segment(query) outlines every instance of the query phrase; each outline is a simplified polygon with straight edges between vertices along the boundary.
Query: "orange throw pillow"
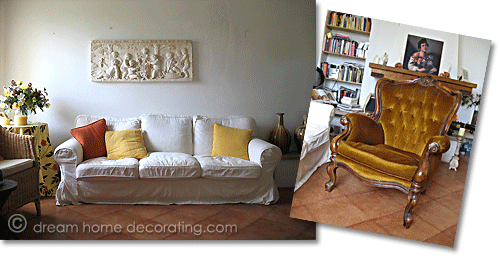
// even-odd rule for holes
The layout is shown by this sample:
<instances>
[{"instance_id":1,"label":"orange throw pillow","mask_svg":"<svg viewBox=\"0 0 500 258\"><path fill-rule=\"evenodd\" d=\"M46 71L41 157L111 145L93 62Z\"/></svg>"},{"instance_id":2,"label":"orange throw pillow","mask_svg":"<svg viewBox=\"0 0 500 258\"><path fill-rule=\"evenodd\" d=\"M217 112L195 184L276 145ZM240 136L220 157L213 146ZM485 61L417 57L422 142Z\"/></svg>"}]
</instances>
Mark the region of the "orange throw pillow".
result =
<instances>
[{"instance_id":1,"label":"orange throw pillow","mask_svg":"<svg viewBox=\"0 0 500 258\"><path fill-rule=\"evenodd\" d=\"M82 127L75 128L70 131L73 137L82 145L85 159L90 159L99 157L106 156L105 134L107 130L107 127L105 119L101 119L97 121Z\"/></svg>"}]
</instances>

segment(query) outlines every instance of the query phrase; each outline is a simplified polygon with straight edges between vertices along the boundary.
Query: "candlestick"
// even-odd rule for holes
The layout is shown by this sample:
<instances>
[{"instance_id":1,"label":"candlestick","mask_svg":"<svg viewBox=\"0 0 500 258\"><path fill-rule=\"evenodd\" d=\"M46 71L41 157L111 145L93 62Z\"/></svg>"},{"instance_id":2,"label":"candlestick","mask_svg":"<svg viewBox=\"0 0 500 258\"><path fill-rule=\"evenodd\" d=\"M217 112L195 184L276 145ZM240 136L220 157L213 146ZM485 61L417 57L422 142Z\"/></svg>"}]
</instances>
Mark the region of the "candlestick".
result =
<instances>
[{"instance_id":1,"label":"candlestick","mask_svg":"<svg viewBox=\"0 0 500 258\"><path fill-rule=\"evenodd\" d=\"M458 134L458 136L462 136L463 137L465 133L465 128L460 128Z\"/></svg>"}]
</instances>

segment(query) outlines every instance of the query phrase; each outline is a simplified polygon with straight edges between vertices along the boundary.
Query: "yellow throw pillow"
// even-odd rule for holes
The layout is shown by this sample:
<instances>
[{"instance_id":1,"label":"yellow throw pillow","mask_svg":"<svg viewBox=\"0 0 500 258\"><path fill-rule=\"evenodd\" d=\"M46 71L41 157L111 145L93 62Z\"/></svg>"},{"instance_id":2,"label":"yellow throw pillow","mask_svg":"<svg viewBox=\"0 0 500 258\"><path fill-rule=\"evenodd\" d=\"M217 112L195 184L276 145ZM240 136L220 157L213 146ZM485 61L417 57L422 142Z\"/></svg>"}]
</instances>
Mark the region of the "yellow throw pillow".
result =
<instances>
[{"instance_id":1,"label":"yellow throw pillow","mask_svg":"<svg viewBox=\"0 0 500 258\"><path fill-rule=\"evenodd\" d=\"M251 138L252 133L252 129L240 129L228 127L216 123L214 124L213 143L212 156L226 156L235 157L247 160L249 160L248 151L248 144Z\"/></svg>"},{"instance_id":2,"label":"yellow throw pillow","mask_svg":"<svg viewBox=\"0 0 500 258\"><path fill-rule=\"evenodd\" d=\"M108 160L116 160L126 158L133 158L140 159L144 158L148 156L147 151L145 147L141 129L136 129L134 130L112 131L106 131L105 136L105 140Z\"/></svg>"}]
</instances>

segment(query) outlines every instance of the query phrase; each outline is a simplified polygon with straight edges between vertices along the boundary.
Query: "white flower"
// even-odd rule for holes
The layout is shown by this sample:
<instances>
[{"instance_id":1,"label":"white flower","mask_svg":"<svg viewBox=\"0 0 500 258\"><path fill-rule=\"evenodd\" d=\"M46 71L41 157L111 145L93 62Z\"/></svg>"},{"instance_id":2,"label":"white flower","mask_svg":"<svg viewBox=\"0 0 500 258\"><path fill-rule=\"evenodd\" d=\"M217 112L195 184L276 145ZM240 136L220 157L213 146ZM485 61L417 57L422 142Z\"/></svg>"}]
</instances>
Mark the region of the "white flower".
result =
<instances>
[{"instance_id":1,"label":"white flower","mask_svg":"<svg viewBox=\"0 0 500 258\"><path fill-rule=\"evenodd\" d=\"M8 106L6 104L2 102L1 104L0 102L0 109L4 109Z\"/></svg>"},{"instance_id":2,"label":"white flower","mask_svg":"<svg viewBox=\"0 0 500 258\"><path fill-rule=\"evenodd\" d=\"M22 93L18 95L18 99L24 101L25 95L26 94Z\"/></svg>"}]
</instances>

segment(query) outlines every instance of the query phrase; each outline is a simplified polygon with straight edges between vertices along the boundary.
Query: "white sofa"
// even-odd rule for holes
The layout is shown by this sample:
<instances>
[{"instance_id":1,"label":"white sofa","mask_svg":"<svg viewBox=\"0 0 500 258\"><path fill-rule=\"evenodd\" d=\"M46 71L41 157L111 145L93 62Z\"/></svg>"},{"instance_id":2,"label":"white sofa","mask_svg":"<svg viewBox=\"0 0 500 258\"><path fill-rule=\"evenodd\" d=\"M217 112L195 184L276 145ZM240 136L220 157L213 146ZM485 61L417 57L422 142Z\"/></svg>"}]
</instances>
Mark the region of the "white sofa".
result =
<instances>
[{"instance_id":1,"label":"white sofa","mask_svg":"<svg viewBox=\"0 0 500 258\"><path fill-rule=\"evenodd\" d=\"M87 203L116 204L201 204L246 203L269 204L277 201L279 197L273 177L274 170L281 158L281 150L276 146L257 138L252 138L248 145L249 161L232 157L211 157L214 122L225 126L244 129L255 129L255 119L244 117L171 116L154 114L150 114L135 118L118 118L91 116L77 116L75 127L80 127L104 118L110 131L142 128L144 141L149 157L139 160L132 158L117 160L107 160L105 156L83 161L83 149L80 143L73 138L56 147L54 157L61 170L61 181L56 194L57 205Z\"/></svg>"}]
</instances>

